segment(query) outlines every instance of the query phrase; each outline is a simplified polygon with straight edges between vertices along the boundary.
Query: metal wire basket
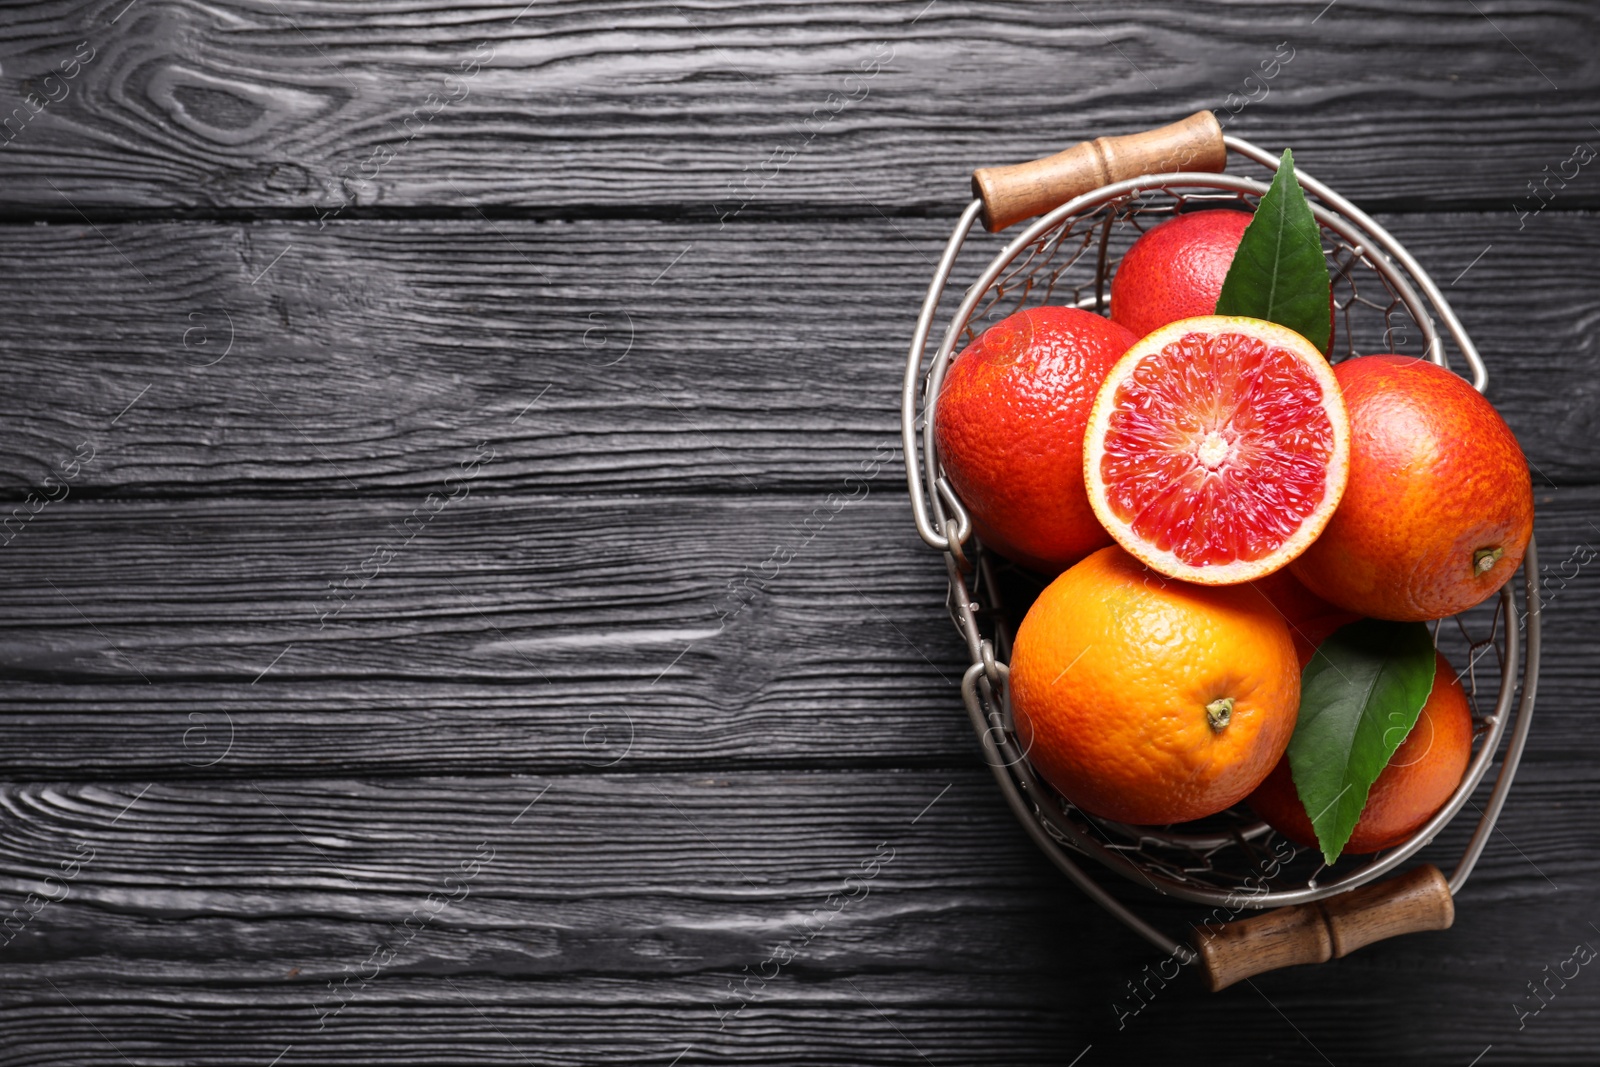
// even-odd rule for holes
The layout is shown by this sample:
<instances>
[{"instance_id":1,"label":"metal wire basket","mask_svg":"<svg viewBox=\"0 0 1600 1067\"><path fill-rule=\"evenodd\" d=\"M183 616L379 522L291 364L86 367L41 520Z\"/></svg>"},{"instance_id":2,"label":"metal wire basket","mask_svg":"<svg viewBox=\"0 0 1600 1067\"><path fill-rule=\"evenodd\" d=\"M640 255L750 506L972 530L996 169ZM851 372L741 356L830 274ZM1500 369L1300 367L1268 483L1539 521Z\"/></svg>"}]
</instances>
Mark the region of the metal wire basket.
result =
<instances>
[{"instance_id":1,"label":"metal wire basket","mask_svg":"<svg viewBox=\"0 0 1600 1067\"><path fill-rule=\"evenodd\" d=\"M1260 178L1221 173L1230 157L1254 166L1269 181L1277 158L1238 137L1224 137L1209 111L1158 130L1084 143L1048 159L974 174L975 198L961 216L934 273L910 347L902 396L902 430L913 513L922 538L946 555L949 612L971 655L961 692L987 761L1015 815L1052 861L1097 903L1179 963L1197 962L1213 990L1272 967L1325 960L1394 933L1450 926L1454 896L1468 880L1505 802L1530 728L1540 650L1537 552L1531 542L1524 557L1522 610L1510 581L1491 602L1435 626L1435 642L1461 673L1474 710L1474 753L1463 781L1443 809L1400 846L1326 866L1317 850L1296 847L1241 806L1201 822L1165 827L1131 826L1089 815L1065 800L1035 774L1018 743L1006 695L1012 633L1040 580L986 550L974 536L968 513L943 475L934 445L934 402L955 353L991 323L1026 307L1061 304L1104 312L1110 277L1125 250L1148 228L1191 207L1254 208L1269 186ZM1335 360L1366 351L1415 354L1448 368L1447 339L1482 392L1488 372L1457 317L1427 274L1394 238L1357 207L1296 168L1325 241L1336 305ZM1211 915L1191 931L1192 948L1165 934L1128 907L1080 865L1083 856L1160 895L1211 907ZM992 232L1041 212L1045 213L995 254L948 319L931 361L924 358L945 289L966 240L980 218ZM1470 803L1481 815L1447 881L1432 864L1371 886L1424 848ZM1499 772L1481 808L1472 797L1499 755ZM1242 910L1285 908L1285 912L1232 922Z\"/></svg>"}]
</instances>

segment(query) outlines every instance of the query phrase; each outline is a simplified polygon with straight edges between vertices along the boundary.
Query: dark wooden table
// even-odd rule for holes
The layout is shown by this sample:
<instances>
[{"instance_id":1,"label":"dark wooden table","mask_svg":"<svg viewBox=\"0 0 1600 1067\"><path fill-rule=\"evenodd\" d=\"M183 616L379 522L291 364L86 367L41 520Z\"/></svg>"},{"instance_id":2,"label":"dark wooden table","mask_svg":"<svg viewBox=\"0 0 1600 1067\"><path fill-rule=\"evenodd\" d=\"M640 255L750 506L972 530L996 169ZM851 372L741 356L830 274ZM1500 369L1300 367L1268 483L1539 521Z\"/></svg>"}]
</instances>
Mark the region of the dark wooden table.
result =
<instances>
[{"instance_id":1,"label":"dark wooden table","mask_svg":"<svg viewBox=\"0 0 1600 1067\"><path fill-rule=\"evenodd\" d=\"M0 892L11 915L0 951L0 1064L966 1064L1259 1063L1593 1064L1600 1061L1600 967L1551 981L1580 944L1600 946L1600 668L1593 544L1599 543L1600 13L1580 1L1341 2L668 4L100 0L9 4L0 38L4 467ZM955 691L964 653L943 609L944 569L910 524L898 449L897 380L921 293L976 165L1031 159L1087 136L1138 130L1205 108L1238 109L1229 128L1277 149L1377 214L1443 284L1492 366L1492 391L1535 464L1541 550L1553 588L1536 727L1514 795L1450 929L1207 996L1186 975L1135 1010L1128 985L1153 954L1062 880L1014 824L980 759ZM1244 80L1286 42L1292 55L1263 95ZM871 891L834 915L827 901L855 874ZM1187 912L1154 909L1176 931Z\"/></svg>"}]
</instances>

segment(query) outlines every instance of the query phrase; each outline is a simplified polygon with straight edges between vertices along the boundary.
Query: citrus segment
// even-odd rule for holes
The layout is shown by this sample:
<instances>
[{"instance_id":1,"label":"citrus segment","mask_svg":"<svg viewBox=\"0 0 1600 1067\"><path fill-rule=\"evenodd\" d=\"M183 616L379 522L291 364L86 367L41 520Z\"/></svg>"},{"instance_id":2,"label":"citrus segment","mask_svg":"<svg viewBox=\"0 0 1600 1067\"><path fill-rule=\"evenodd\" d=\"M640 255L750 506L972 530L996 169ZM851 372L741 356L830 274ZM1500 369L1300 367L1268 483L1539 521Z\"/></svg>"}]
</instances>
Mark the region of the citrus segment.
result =
<instances>
[{"instance_id":1,"label":"citrus segment","mask_svg":"<svg viewBox=\"0 0 1600 1067\"><path fill-rule=\"evenodd\" d=\"M1092 509L1114 539L1134 556L1164 575L1204 584L1235 584L1273 573L1304 551L1328 522L1343 492L1349 465L1349 425L1333 372L1316 348L1295 332L1265 321L1240 317L1207 316L1172 323L1138 341L1108 374L1091 411L1085 441L1085 481Z\"/></svg>"}]
</instances>

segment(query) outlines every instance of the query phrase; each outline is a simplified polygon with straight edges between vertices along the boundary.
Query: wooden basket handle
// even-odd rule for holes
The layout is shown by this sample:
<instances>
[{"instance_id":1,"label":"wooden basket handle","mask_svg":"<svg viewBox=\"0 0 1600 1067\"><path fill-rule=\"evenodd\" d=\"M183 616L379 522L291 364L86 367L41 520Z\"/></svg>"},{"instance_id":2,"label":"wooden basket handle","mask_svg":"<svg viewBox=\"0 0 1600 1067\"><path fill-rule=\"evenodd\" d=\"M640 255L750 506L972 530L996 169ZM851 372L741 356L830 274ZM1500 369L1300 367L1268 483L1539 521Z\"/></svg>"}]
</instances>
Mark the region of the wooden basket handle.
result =
<instances>
[{"instance_id":1,"label":"wooden basket handle","mask_svg":"<svg viewBox=\"0 0 1600 1067\"><path fill-rule=\"evenodd\" d=\"M1040 215L1073 198L1107 183L1150 174L1183 171L1221 172L1225 168L1226 150L1221 129L1212 111L1200 111L1176 123L1139 133L1082 142L1054 155L1022 164L981 168L973 172L973 192L983 203L982 219L989 232L999 232L1017 221Z\"/></svg>"},{"instance_id":2,"label":"wooden basket handle","mask_svg":"<svg viewBox=\"0 0 1600 1067\"><path fill-rule=\"evenodd\" d=\"M1279 968L1342 957L1367 944L1405 933L1450 928L1455 916L1448 882L1436 867L1427 863L1388 881L1373 883L1318 902L1275 909L1257 916L1225 924L1209 924L1193 928L1190 939L1199 953L1202 978L1213 993L1245 978Z\"/></svg>"}]
</instances>

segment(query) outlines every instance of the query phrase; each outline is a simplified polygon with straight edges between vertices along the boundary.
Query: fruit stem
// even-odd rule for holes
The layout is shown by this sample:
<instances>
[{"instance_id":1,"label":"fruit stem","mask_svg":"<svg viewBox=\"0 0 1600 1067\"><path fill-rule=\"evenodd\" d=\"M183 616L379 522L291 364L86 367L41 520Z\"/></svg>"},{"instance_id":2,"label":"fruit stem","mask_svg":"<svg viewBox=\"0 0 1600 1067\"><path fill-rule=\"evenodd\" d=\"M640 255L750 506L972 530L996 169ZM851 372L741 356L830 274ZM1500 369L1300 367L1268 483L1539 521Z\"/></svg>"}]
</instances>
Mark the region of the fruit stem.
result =
<instances>
[{"instance_id":1,"label":"fruit stem","mask_svg":"<svg viewBox=\"0 0 1600 1067\"><path fill-rule=\"evenodd\" d=\"M1474 575L1481 575L1488 572L1504 554L1504 548L1497 546L1479 548L1473 555Z\"/></svg>"},{"instance_id":2,"label":"fruit stem","mask_svg":"<svg viewBox=\"0 0 1600 1067\"><path fill-rule=\"evenodd\" d=\"M1229 724L1235 701L1233 697L1222 697L1206 705L1205 710L1208 722L1213 730L1220 731Z\"/></svg>"}]
</instances>

